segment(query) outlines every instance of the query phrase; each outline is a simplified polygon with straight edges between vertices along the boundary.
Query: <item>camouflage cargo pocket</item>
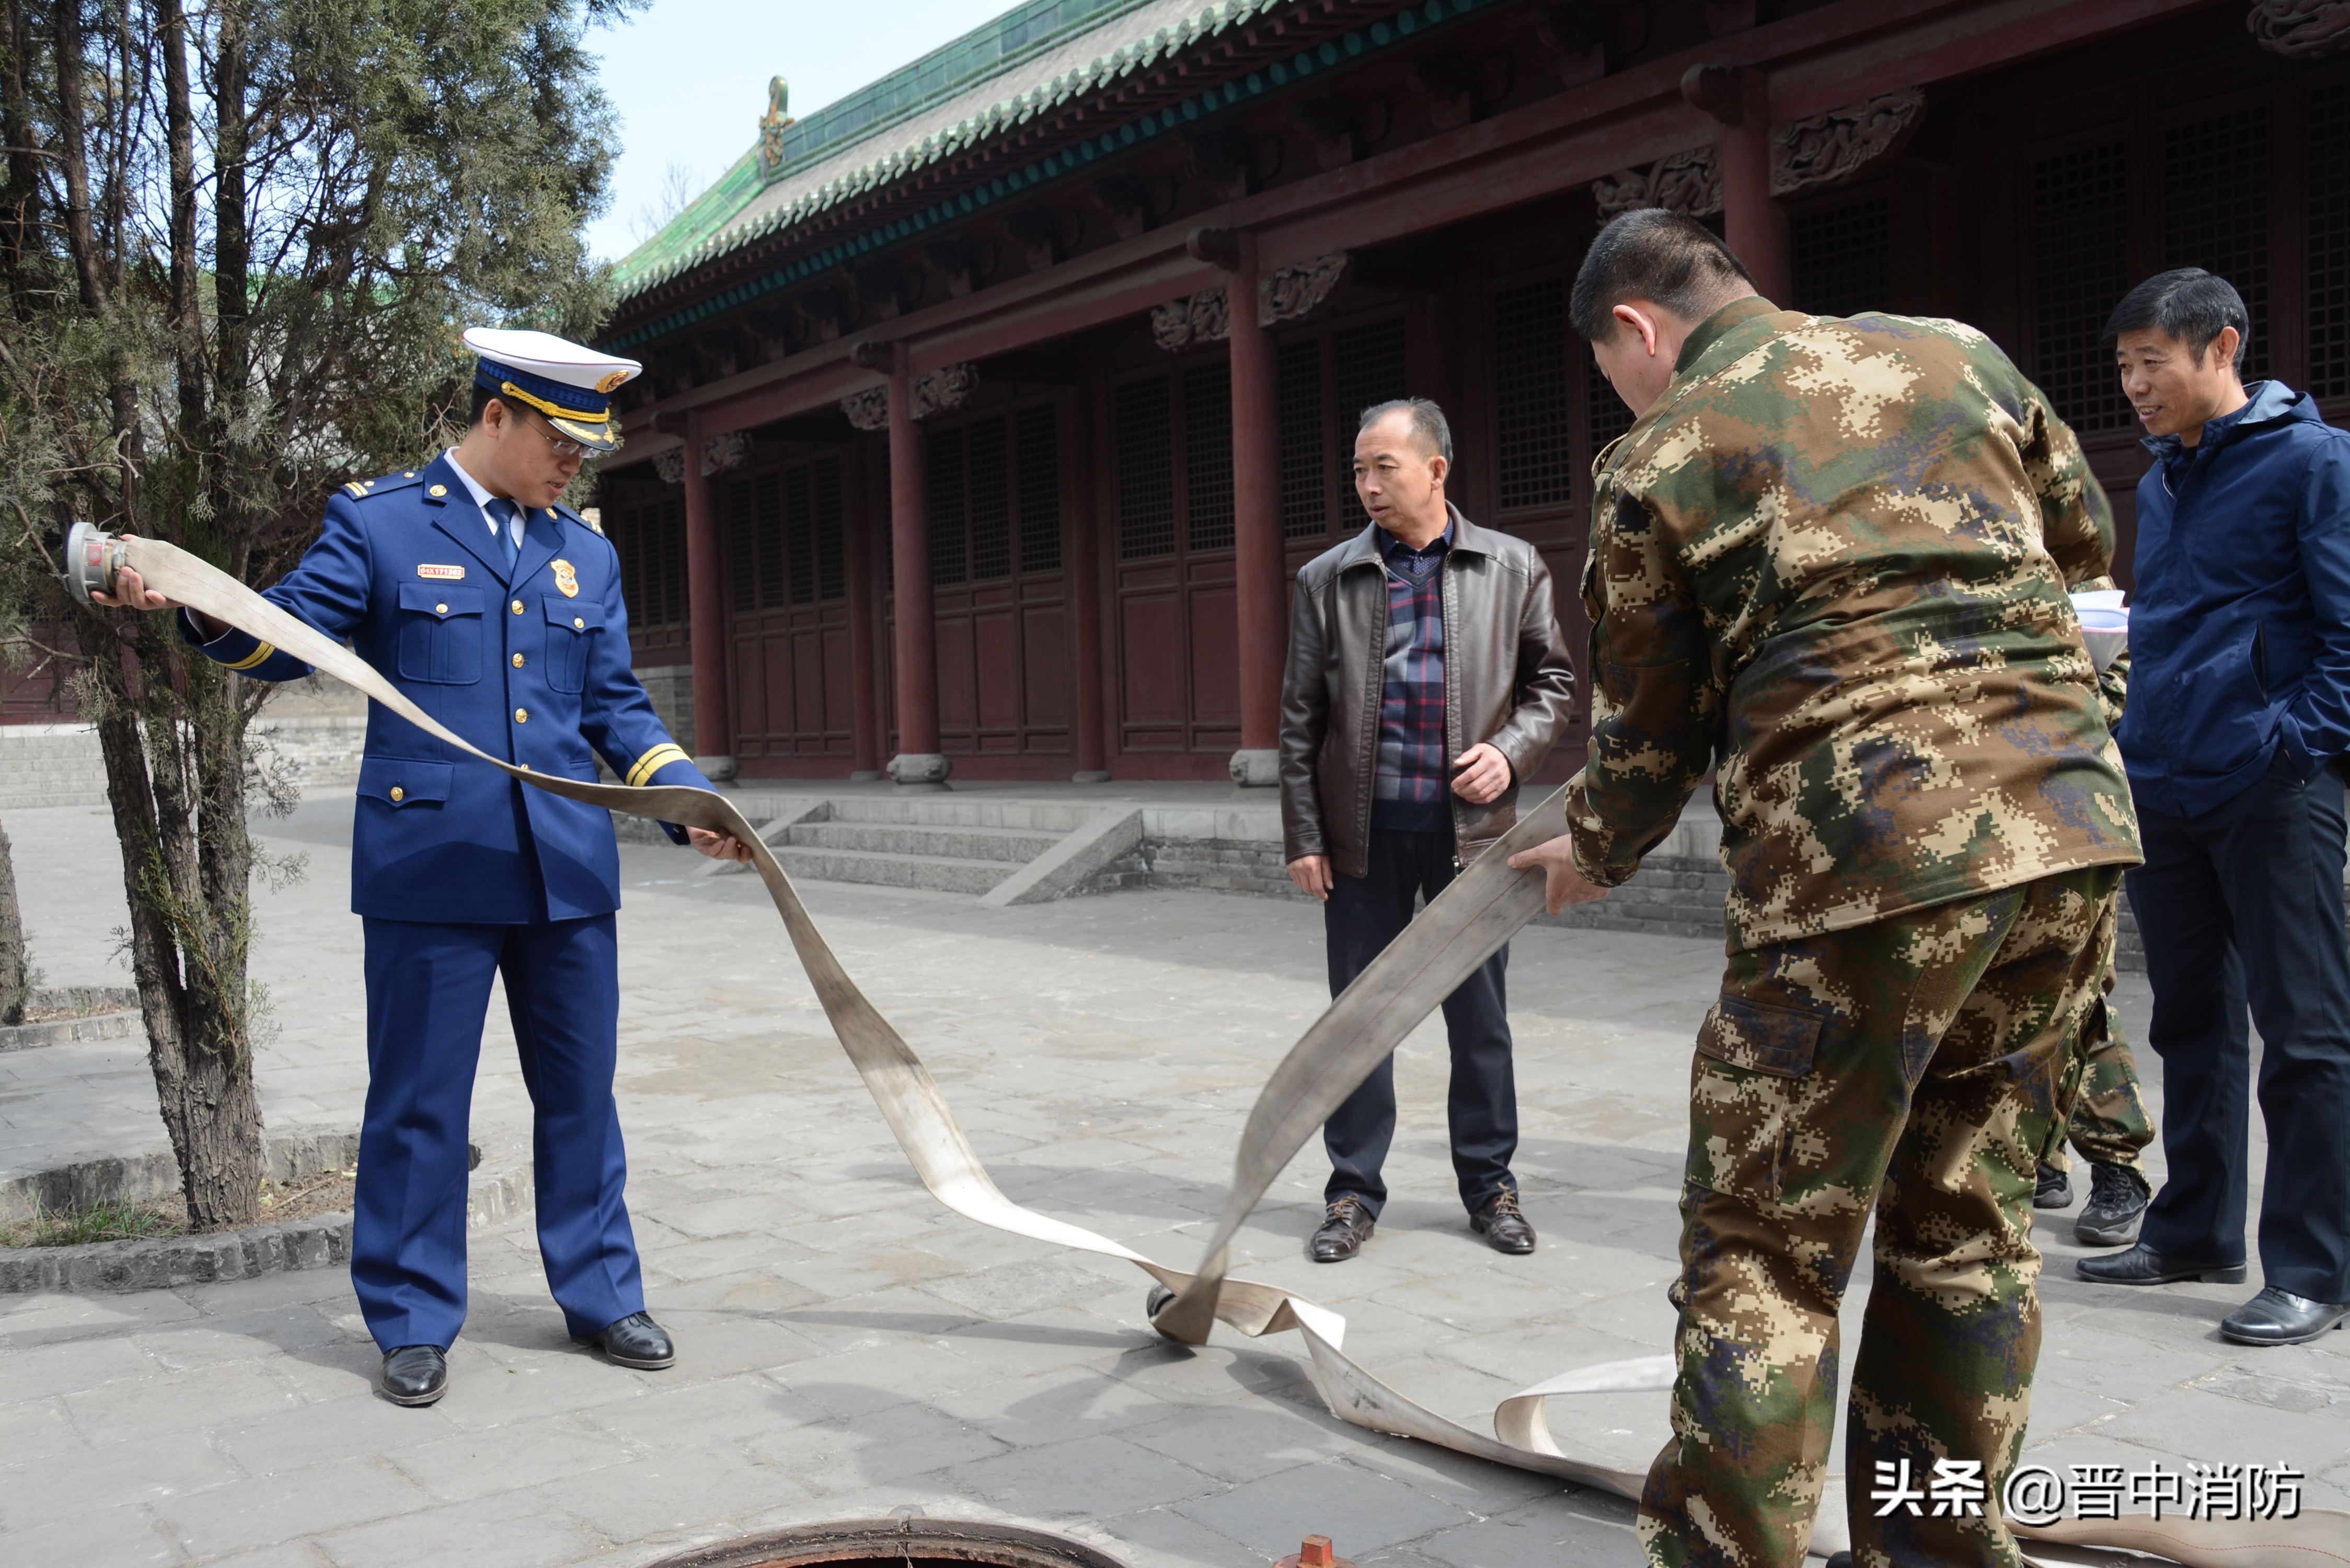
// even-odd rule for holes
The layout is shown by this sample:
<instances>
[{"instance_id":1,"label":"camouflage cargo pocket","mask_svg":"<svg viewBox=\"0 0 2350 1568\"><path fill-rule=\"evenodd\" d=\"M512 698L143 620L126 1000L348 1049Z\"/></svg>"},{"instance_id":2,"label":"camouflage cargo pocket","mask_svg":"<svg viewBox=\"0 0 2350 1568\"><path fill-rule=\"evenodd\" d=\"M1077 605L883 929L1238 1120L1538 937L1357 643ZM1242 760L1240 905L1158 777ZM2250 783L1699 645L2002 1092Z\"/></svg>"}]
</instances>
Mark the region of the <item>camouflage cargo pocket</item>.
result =
<instances>
[{"instance_id":1,"label":"camouflage cargo pocket","mask_svg":"<svg viewBox=\"0 0 2350 1568\"><path fill-rule=\"evenodd\" d=\"M1699 1187L1760 1204L1779 1203L1786 1169L1825 1018L1822 1013L1752 1001L1724 993L1709 1014L1698 1037L1691 1085L1692 1134L1687 1179Z\"/></svg>"}]
</instances>

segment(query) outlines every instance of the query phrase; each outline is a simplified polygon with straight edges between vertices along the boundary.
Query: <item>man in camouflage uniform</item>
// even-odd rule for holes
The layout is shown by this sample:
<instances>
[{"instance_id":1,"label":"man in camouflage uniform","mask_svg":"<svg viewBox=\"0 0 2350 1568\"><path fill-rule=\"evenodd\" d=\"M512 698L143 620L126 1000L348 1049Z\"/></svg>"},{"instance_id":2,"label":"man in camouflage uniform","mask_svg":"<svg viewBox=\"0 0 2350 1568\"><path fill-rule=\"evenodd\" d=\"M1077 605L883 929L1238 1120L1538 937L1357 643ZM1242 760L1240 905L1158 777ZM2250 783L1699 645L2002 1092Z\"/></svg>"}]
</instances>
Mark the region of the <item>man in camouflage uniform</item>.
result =
<instances>
[{"instance_id":1,"label":"man in camouflage uniform","mask_svg":"<svg viewBox=\"0 0 2350 1568\"><path fill-rule=\"evenodd\" d=\"M1651 1468L1639 1518L1648 1560L1666 1568L1796 1568L1805 1555L1835 1416L1838 1306L1873 1209L1877 1270L1856 1366L1846 1456L1856 1561L1873 1567L2020 1563L1999 1500L2022 1443L2039 1334L2031 1205L2035 1166L2059 1137L2076 1052L2107 965L2119 869L2138 858L2130 798L2064 586L2106 571L2111 518L2069 430L1989 340L1960 324L1875 316L1825 321L1772 306L1718 239L1689 220L1650 210L1619 217L1594 242L1574 288L1574 322L1639 421L1605 459L1586 584L1596 691L1590 759L1568 792L1569 833L1513 860L1546 870L1551 907L1594 898L1630 877L1711 766L1729 873L1727 972L1693 1062L1672 1438Z\"/></svg>"},{"instance_id":2,"label":"man in camouflage uniform","mask_svg":"<svg viewBox=\"0 0 2350 1568\"><path fill-rule=\"evenodd\" d=\"M2091 1167L2091 1195L2074 1226L2077 1241L2091 1246L2121 1246L2136 1240L2152 1189L2140 1153L2155 1136L2142 1096L2134 1055L2109 998L2118 977L2110 965L2102 983L2103 997L2087 1020L2079 1047L2080 1082L2066 1119L2068 1141ZM2051 1147L2037 1171L2034 1207L2041 1210L2066 1210L2074 1199L2063 1138ZM2098 677L2099 705L2109 729L2118 725L2126 701L2129 655L2126 648ZM2110 589L2116 586L2109 576L2067 584L2076 589Z\"/></svg>"}]
</instances>

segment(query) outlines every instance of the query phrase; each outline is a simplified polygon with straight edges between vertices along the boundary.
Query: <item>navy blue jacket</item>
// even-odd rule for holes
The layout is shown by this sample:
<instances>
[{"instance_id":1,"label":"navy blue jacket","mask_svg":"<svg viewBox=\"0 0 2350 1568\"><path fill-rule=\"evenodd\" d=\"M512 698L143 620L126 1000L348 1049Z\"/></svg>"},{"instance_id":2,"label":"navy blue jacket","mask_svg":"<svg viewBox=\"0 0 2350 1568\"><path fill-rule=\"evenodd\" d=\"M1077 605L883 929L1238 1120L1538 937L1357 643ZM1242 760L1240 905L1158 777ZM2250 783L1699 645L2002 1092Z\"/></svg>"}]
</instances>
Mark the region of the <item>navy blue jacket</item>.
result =
<instances>
[{"instance_id":1,"label":"navy blue jacket","mask_svg":"<svg viewBox=\"0 0 2350 1568\"><path fill-rule=\"evenodd\" d=\"M2210 422L2195 449L2168 437L2143 441L2158 461L2138 485L2128 705L2116 733L2139 808L2190 817L2220 806L2265 774L2281 745L2304 780L2350 751L2350 433L2323 422L2314 399L2272 379L2250 386L2251 401L2238 415Z\"/></svg>"},{"instance_id":2,"label":"navy blue jacket","mask_svg":"<svg viewBox=\"0 0 2350 1568\"><path fill-rule=\"evenodd\" d=\"M432 717L488 753L551 774L593 782L598 753L626 783L711 786L662 727L631 667L617 552L608 540L568 509L533 510L511 580L499 544L445 455L421 470L349 484L328 504L321 536L265 598L353 649ZM609 812L525 785L372 702L359 782L353 845L352 909L361 916L432 923L514 924L606 914L619 908L618 853ZM201 647L213 659L259 680L287 680L309 673L309 665L234 629Z\"/></svg>"}]
</instances>

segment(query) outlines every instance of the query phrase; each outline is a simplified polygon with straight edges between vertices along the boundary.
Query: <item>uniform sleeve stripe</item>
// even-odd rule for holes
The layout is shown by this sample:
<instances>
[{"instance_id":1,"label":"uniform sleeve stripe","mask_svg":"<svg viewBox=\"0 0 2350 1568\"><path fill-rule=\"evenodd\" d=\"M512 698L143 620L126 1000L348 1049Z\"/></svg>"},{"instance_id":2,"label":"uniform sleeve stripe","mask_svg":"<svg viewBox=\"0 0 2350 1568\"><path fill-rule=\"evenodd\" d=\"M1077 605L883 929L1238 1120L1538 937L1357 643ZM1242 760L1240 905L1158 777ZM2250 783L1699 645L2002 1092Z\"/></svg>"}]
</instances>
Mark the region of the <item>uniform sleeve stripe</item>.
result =
<instances>
[{"instance_id":1,"label":"uniform sleeve stripe","mask_svg":"<svg viewBox=\"0 0 2350 1568\"><path fill-rule=\"evenodd\" d=\"M225 663L224 668L233 671L242 671L255 668L265 661L276 652L273 644L262 640L250 654L239 660Z\"/></svg>"},{"instance_id":2,"label":"uniform sleeve stripe","mask_svg":"<svg viewBox=\"0 0 2350 1568\"><path fill-rule=\"evenodd\" d=\"M640 787L660 769L672 763L690 760L681 748L672 742L665 742L652 748L639 757L629 772L627 782L630 786Z\"/></svg>"}]
</instances>

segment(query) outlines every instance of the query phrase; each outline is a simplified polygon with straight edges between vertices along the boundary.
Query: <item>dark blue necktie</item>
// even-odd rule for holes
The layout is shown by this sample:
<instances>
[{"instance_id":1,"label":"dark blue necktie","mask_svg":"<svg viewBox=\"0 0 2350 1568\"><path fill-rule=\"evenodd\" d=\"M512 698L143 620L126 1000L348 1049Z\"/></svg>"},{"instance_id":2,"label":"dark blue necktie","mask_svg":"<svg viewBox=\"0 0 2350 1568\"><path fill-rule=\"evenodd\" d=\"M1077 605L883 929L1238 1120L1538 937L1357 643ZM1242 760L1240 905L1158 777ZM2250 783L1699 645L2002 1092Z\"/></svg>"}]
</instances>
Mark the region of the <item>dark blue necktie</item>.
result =
<instances>
[{"instance_id":1,"label":"dark blue necktie","mask_svg":"<svg viewBox=\"0 0 2350 1568\"><path fill-rule=\"evenodd\" d=\"M517 512L515 503L505 498L493 498L486 504L485 510L494 523L494 531L510 575L518 559L518 547L514 537L513 523Z\"/></svg>"}]
</instances>

